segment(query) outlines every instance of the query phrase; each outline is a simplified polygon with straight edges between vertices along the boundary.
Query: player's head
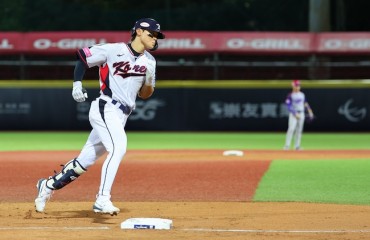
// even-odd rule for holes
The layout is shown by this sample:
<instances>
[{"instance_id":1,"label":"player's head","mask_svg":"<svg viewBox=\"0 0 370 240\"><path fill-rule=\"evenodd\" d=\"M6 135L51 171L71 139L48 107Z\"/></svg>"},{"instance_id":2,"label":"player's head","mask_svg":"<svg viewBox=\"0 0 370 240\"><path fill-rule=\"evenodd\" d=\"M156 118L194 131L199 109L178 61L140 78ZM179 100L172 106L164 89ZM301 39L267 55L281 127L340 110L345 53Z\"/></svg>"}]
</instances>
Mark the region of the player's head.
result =
<instances>
[{"instance_id":1,"label":"player's head","mask_svg":"<svg viewBox=\"0 0 370 240\"><path fill-rule=\"evenodd\" d=\"M300 81L296 79L292 81L292 87L297 88L301 87L300 86Z\"/></svg>"},{"instance_id":2,"label":"player's head","mask_svg":"<svg viewBox=\"0 0 370 240\"><path fill-rule=\"evenodd\" d=\"M131 30L131 40L133 41L135 38L137 34L138 29L140 29L142 31L147 31L147 35L151 37L152 38L160 39L164 39L165 37L165 35L161 32L160 25L155 19L149 18L143 18L136 21L132 29ZM158 44L156 40L155 45L151 50L153 51L157 49L158 48Z\"/></svg>"}]
</instances>

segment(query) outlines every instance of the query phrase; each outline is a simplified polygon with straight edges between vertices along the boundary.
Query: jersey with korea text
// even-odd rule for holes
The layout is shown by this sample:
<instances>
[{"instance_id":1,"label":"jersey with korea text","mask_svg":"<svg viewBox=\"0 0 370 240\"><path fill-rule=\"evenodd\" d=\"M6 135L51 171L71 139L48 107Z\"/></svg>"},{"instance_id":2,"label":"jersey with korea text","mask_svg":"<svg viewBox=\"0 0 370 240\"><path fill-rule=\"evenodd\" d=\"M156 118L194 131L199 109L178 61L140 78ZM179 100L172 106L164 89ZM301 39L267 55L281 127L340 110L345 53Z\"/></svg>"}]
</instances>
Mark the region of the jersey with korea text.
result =
<instances>
[{"instance_id":1,"label":"jersey with korea text","mask_svg":"<svg viewBox=\"0 0 370 240\"><path fill-rule=\"evenodd\" d=\"M147 61L155 61L154 57L146 51L138 57L136 57L125 43L109 43L105 44L94 45L88 48L83 48L78 51L81 59L85 61L86 65L90 68L94 66L99 66L100 86L100 93L106 95L119 102L124 103L133 108L135 107L135 102L137 94L145 80Z\"/></svg>"}]
</instances>

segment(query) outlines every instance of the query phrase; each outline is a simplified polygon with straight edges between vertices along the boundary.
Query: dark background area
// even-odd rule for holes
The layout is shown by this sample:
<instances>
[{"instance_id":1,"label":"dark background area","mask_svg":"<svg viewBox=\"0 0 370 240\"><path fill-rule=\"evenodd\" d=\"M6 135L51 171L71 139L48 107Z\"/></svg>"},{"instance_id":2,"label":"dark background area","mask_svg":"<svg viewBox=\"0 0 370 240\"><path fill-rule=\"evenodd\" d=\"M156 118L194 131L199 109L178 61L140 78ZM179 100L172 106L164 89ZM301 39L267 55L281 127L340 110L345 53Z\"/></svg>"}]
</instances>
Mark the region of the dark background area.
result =
<instances>
[{"instance_id":1,"label":"dark background area","mask_svg":"<svg viewBox=\"0 0 370 240\"><path fill-rule=\"evenodd\" d=\"M129 32L135 21L143 17L152 17L159 21L163 31L295 32L370 32L369 0L173 0L139 1L105 0L0 0L0 39L3 32L72 31L110 31ZM344 54L318 56L314 54L301 55L287 54L283 55L230 54L207 53L180 55L156 55L157 62L157 81L170 80L286 80L294 79L311 80L358 80L369 79L370 73L369 55L360 53L348 55ZM286 116L266 117L249 117L241 114L249 104L260 107L273 103L280 107L287 93L281 89L215 89L211 91L207 89L158 89L154 98L147 102L138 102L143 105L139 109L145 109L143 104L148 104L158 112L154 119L145 121L136 115L130 117L129 129L152 130L217 130L272 131L286 128ZM34 129L87 129L89 102L76 104L71 97L70 89L35 89L2 88L0 96L1 112L1 126L5 129L29 130ZM369 131L369 118L366 114L369 96L368 88L358 89L306 89L317 118L314 124L304 126L309 131ZM9 80L45 80L45 87L51 80L65 80L72 83L75 55L34 55L28 54L0 55L0 78L5 84ZM240 116L229 117L227 110L229 104L240 106ZM86 72L85 79L98 79L98 68L93 68ZM223 115L212 116L211 111L215 106ZM89 89L91 100L98 89ZM347 119L353 115L357 117L354 122Z\"/></svg>"},{"instance_id":2,"label":"dark background area","mask_svg":"<svg viewBox=\"0 0 370 240\"><path fill-rule=\"evenodd\" d=\"M106 1L96 0L1 0L0 5L0 33L9 31L22 32L49 31L129 31L137 19L144 17L152 17L159 21L163 31L200 31L283 32L370 32L370 20L368 13L370 1L366 0L214 0L183 0L135 1L113 0ZM264 55L264 56L249 54L240 55L207 53L195 55L160 55L156 57L158 64L158 80L226 80L230 79L241 80L286 79L367 79L370 75L370 63L368 54L319 56L313 55ZM64 79L68 80L72 78L75 56L42 56L22 54L6 56L0 54L0 80L5 79L23 80ZM87 79L97 79L97 69L93 69L85 75Z\"/></svg>"},{"instance_id":3,"label":"dark background area","mask_svg":"<svg viewBox=\"0 0 370 240\"><path fill-rule=\"evenodd\" d=\"M238 31L309 31L309 10L310 0L200 0L196 1L188 0L144 0L138 1L116 0L103 1L99 0L39 0L35 1L25 0L1 0L0 5L0 31L48 31L71 30L129 30L137 19L143 17L151 17L157 19L165 30L185 30ZM330 31L370 31L370 19L367 14L370 7L370 0L330 0L329 4L330 12Z\"/></svg>"},{"instance_id":4,"label":"dark background area","mask_svg":"<svg viewBox=\"0 0 370 240\"><path fill-rule=\"evenodd\" d=\"M275 88L271 84L269 88L245 88L241 86L233 88L215 88L211 85L206 90L195 86L191 88L174 87L170 88L158 88L150 99L146 100L136 99L137 107L129 117L126 129L137 131L278 131L285 130L287 126L288 114L284 100L290 90L288 81L285 88ZM85 102L77 103L72 99L70 88L64 88L52 87L39 89L23 87L9 89L0 89L0 130L92 130L89 121L89 112L91 101L99 95L99 90L95 88L87 88L90 97ZM320 89L311 88L304 84L304 91L316 117L312 123L308 119L305 124L305 131L322 132L370 132L370 116L367 112L370 99L370 89L361 87L342 89L334 86Z\"/></svg>"}]
</instances>

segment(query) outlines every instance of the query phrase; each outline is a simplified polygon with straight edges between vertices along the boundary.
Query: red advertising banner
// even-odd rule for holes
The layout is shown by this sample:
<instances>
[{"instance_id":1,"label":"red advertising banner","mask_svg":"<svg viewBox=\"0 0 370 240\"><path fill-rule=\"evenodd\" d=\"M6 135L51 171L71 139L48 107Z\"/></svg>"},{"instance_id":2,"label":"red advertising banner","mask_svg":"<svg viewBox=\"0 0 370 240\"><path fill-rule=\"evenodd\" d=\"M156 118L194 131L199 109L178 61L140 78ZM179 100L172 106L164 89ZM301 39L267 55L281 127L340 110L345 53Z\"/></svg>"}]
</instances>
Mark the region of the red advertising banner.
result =
<instances>
[{"instance_id":1,"label":"red advertising banner","mask_svg":"<svg viewBox=\"0 0 370 240\"><path fill-rule=\"evenodd\" d=\"M12 53L16 54L17 53L21 53L25 51L25 49L23 45L24 43L24 38L25 38L23 33L9 32L3 33L5 32L0 32L0 54L7 54Z\"/></svg>"},{"instance_id":2,"label":"red advertising banner","mask_svg":"<svg viewBox=\"0 0 370 240\"><path fill-rule=\"evenodd\" d=\"M197 32L191 31L168 31L166 34L166 39L159 40L159 48L156 54L199 54L216 53L239 54L280 54L284 55L299 54L311 54L315 53L330 54L370 54L370 33L302 33L280 32L211 32L201 31ZM32 32L28 33L10 32L0 32L0 54L50 54L54 55L63 54L72 54L76 49L96 44L114 42L126 42L130 41L130 32L82 31L80 32Z\"/></svg>"},{"instance_id":3,"label":"red advertising banner","mask_svg":"<svg viewBox=\"0 0 370 240\"><path fill-rule=\"evenodd\" d=\"M312 46L312 38L310 34L304 33L225 33L220 36L219 46L223 51L230 52L239 52L262 53L280 53L309 53L313 51Z\"/></svg>"},{"instance_id":4,"label":"red advertising banner","mask_svg":"<svg viewBox=\"0 0 370 240\"><path fill-rule=\"evenodd\" d=\"M166 39L159 41L159 51L163 53L180 53L184 54L189 53L200 53L215 52L240 54L253 53L309 53L313 50L311 46L312 39L310 34L304 33L256 33L234 32L169 32Z\"/></svg>"},{"instance_id":5,"label":"red advertising banner","mask_svg":"<svg viewBox=\"0 0 370 240\"><path fill-rule=\"evenodd\" d=\"M80 48L93 45L94 44L113 42L126 42L129 37L129 33L113 32L33 32L31 33L25 33L23 37L23 49L19 50L27 54L27 53L38 54L69 54ZM2 49L0 47L0 54Z\"/></svg>"},{"instance_id":6,"label":"red advertising banner","mask_svg":"<svg viewBox=\"0 0 370 240\"><path fill-rule=\"evenodd\" d=\"M361 54L370 54L370 33L323 33L318 35L318 41L317 51L321 53L339 53L344 54L342 53Z\"/></svg>"}]
</instances>

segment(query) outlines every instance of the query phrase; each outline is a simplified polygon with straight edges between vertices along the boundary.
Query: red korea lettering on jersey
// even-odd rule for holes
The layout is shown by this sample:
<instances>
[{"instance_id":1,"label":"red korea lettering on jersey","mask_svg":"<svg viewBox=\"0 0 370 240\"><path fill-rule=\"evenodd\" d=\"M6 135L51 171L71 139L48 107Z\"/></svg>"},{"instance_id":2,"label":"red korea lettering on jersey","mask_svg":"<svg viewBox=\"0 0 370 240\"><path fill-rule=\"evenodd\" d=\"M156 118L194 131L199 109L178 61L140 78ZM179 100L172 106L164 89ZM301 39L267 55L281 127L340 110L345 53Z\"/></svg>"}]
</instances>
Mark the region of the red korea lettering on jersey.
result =
<instances>
[{"instance_id":1,"label":"red korea lettering on jersey","mask_svg":"<svg viewBox=\"0 0 370 240\"><path fill-rule=\"evenodd\" d=\"M118 62L113 64L114 69L115 67L115 73L114 71L113 75L119 75L123 78L129 77L132 76L145 76L146 68L146 66L135 65L132 69L128 61L124 61L122 62ZM131 70L134 72L129 72Z\"/></svg>"}]
</instances>

